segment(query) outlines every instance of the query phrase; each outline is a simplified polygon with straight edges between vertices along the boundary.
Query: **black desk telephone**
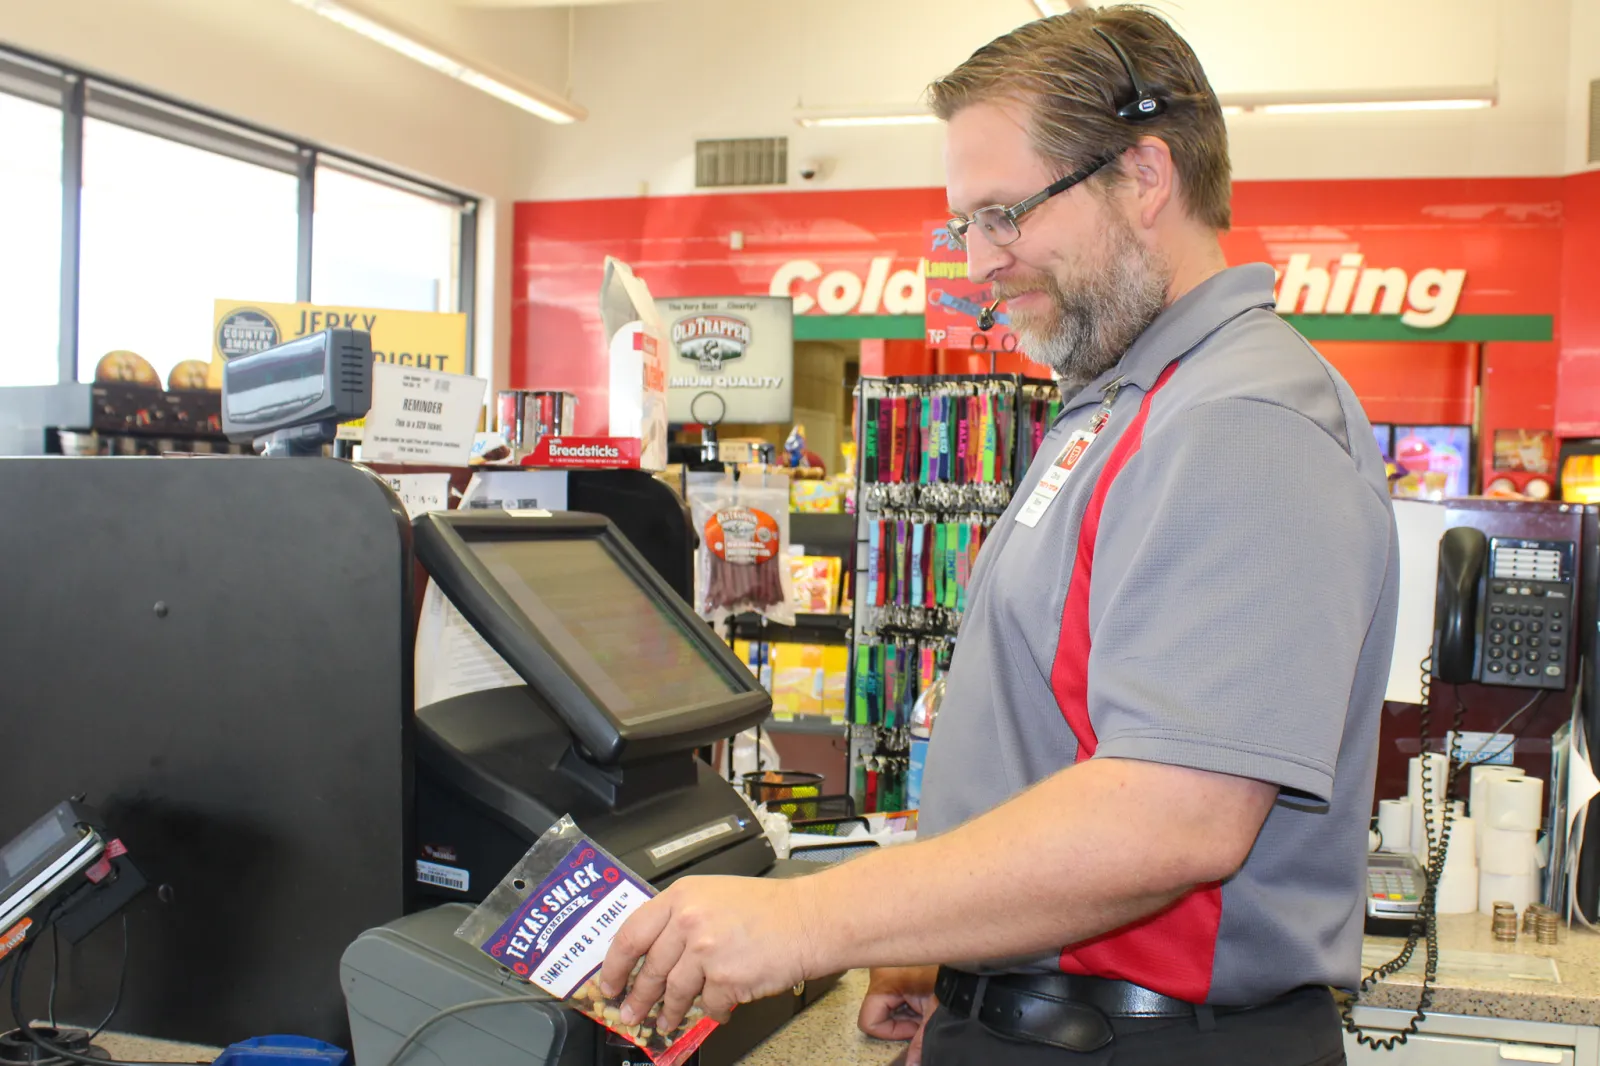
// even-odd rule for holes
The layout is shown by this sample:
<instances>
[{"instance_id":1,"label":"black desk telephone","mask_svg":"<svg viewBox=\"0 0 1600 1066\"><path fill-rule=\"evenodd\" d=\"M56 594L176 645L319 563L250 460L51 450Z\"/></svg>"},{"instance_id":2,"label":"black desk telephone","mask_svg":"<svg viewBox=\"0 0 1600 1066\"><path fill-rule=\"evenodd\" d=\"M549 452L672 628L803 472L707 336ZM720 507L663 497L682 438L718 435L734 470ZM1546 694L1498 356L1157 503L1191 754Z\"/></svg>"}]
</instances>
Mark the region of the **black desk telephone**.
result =
<instances>
[{"instance_id":1,"label":"black desk telephone","mask_svg":"<svg viewBox=\"0 0 1600 1066\"><path fill-rule=\"evenodd\" d=\"M1473 683L1541 690L1567 689L1575 610L1575 542L1492 537L1473 527L1459 526L1446 530L1439 543L1433 642L1430 660L1425 665L1419 735L1422 751L1429 750L1429 676L1454 685ZM1467 765L1452 758L1445 782L1431 781L1426 766L1423 772L1425 792L1446 799L1437 837L1430 833L1420 863L1408 854L1373 853L1368 858L1366 933L1407 936L1402 952L1362 980L1361 992L1406 966L1421 939L1428 940L1419 1008L1401 1031L1380 1037L1363 1032L1353 1021L1353 999L1342 1007L1344 1026L1363 1046L1390 1050L1416 1032L1430 1002L1437 964L1436 893L1443 871L1452 822L1448 804L1454 782ZM1466 708L1458 696L1450 736L1459 734ZM1519 715L1547 694L1536 691Z\"/></svg>"},{"instance_id":2,"label":"black desk telephone","mask_svg":"<svg viewBox=\"0 0 1600 1066\"><path fill-rule=\"evenodd\" d=\"M1574 542L1490 538L1478 529L1460 526L1447 530L1440 541L1432 673L1442 681L1559 690L1567 688L1574 605Z\"/></svg>"}]
</instances>

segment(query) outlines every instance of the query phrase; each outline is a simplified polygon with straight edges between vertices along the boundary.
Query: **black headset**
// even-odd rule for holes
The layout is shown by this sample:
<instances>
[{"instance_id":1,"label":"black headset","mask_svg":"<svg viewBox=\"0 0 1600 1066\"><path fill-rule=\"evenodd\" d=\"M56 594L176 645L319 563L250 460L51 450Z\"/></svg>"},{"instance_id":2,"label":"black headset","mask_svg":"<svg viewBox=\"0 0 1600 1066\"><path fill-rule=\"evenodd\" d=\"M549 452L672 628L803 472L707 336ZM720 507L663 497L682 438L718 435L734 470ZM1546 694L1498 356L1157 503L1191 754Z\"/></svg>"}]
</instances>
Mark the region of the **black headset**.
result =
<instances>
[{"instance_id":1,"label":"black headset","mask_svg":"<svg viewBox=\"0 0 1600 1066\"><path fill-rule=\"evenodd\" d=\"M1140 123L1153 119L1166 111L1167 103L1162 97L1160 87L1146 85L1139 76L1130 58L1122 47L1109 33L1098 27L1094 27L1093 32L1103 39L1115 54L1128 75L1135 94L1133 99L1119 107L1116 113L1122 120L1132 123Z\"/></svg>"}]
</instances>

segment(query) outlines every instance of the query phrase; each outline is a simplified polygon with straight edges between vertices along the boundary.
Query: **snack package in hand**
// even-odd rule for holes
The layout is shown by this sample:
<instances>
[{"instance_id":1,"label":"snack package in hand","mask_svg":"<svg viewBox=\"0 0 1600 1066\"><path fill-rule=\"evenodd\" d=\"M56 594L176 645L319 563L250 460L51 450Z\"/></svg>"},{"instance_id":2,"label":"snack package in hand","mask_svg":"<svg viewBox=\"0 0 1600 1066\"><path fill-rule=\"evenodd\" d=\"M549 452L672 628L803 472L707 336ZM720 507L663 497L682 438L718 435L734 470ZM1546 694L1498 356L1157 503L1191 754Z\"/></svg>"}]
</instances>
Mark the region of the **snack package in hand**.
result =
<instances>
[{"instance_id":1,"label":"snack package in hand","mask_svg":"<svg viewBox=\"0 0 1600 1066\"><path fill-rule=\"evenodd\" d=\"M656 1066L678 1066L695 1053L716 1025L697 1001L674 1031L663 1033L656 1026L660 1003L638 1025L624 1026L620 1009L626 994L610 999L599 990L598 974L609 947L629 915L657 893L650 885L585 836L570 817L564 817L547 831L460 927L455 935L489 954L497 963L642 1049Z\"/></svg>"}]
</instances>

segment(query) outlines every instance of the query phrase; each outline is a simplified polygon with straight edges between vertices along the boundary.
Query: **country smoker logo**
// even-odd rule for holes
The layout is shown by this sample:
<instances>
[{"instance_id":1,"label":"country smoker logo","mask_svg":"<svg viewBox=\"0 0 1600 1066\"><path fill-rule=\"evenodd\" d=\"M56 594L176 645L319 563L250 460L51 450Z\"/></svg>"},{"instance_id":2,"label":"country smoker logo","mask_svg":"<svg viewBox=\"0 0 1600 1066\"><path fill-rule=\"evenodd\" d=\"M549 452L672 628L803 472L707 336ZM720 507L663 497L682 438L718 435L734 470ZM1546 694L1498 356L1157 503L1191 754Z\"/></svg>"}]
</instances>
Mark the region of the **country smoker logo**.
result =
<instances>
[{"instance_id":1,"label":"country smoker logo","mask_svg":"<svg viewBox=\"0 0 1600 1066\"><path fill-rule=\"evenodd\" d=\"M699 369L704 372L718 372L726 362L743 358L752 338L751 326L743 318L722 314L696 314L681 319L672 326L671 339L681 358L698 364Z\"/></svg>"},{"instance_id":2,"label":"country smoker logo","mask_svg":"<svg viewBox=\"0 0 1600 1066\"><path fill-rule=\"evenodd\" d=\"M242 307L229 312L218 325L216 339L217 347L224 357L229 360L269 349L278 345L282 337L282 332L272 316L257 308Z\"/></svg>"}]
</instances>

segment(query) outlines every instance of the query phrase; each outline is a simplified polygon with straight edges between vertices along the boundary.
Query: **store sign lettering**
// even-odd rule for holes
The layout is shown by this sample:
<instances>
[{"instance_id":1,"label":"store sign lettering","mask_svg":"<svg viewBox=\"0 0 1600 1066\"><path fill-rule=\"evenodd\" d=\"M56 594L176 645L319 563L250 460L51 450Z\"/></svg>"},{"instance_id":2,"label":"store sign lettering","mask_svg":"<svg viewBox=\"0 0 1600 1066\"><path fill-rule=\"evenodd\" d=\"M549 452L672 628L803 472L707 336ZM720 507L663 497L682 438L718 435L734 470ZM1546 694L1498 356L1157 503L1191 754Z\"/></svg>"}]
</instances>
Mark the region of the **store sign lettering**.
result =
<instances>
[{"instance_id":1,"label":"store sign lettering","mask_svg":"<svg viewBox=\"0 0 1600 1066\"><path fill-rule=\"evenodd\" d=\"M781 265L771 278L769 295L793 297L795 314L808 314L816 311L828 315L923 314L925 294L922 261L914 268L892 271L893 258L888 255L872 258L865 276L846 268L826 273L816 261L803 259L790 260Z\"/></svg>"},{"instance_id":2,"label":"store sign lettering","mask_svg":"<svg viewBox=\"0 0 1600 1066\"><path fill-rule=\"evenodd\" d=\"M1309 253L1292 254L1285 269L1277 273L1276 309L1279 314L1330 315L1398 315L1403 324L1418 328L1437 328L1452 319L1465 284L1466 270L1426 268L1409 275L1404 269L1366 266L1362 253L1347 253L1327 268L1312 266Z\"/></svg>"}]
</instances>

